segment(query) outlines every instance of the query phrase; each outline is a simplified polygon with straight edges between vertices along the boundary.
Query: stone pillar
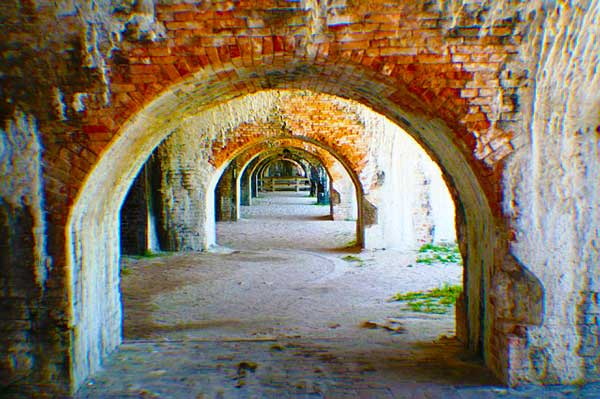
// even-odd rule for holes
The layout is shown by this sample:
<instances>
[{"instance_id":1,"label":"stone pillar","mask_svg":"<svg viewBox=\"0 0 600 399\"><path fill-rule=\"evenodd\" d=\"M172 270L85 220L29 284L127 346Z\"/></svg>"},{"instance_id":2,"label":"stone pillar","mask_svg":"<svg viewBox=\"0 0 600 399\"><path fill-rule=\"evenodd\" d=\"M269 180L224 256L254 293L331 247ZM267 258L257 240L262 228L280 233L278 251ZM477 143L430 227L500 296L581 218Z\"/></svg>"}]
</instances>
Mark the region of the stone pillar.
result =
<instances>
[{"instance_id":1,"label":"stone pillar","mask_svg":"<svg viewBox=\"0 0 600 399\"><path fill-rule=\"evenodd\" d=\"M315 185L315 192L317 199L317 204L321 205L325 205L330 203L330 186L328 177L326 172L324 168L322 166L315 168L314 179L311 175L311 188L314 181Z\"/></svg>"},{"instance_id":2,"label":"stone pillar","mask_svg":"<svg viewBox=\"0 0 600 399\"><path fill-rule=\"evenodd\" d=\"M234 159L227 167L220 179L215 190L215 205L216 221L235 221L238 219L237 200L237 191L236 187L237 175L237 164Z\"/></svg>"},{"instance_id":3,"label":"stone pillar","mask_svg":"<svg viewBox=\"0 0 600 399\"><path fill-rule=\"evenodd\" d=\"M240 179L240 205L245 206L251 205L252 197L256 197L254 192L255 188L252 181L251 171L254 167L256 163L256 160L254 160L248 164L244 170Z\"/></svg>"},{"instance_id":4,"label":"stone pillar","mask_svg":"<svg viewBox=\"0 0 600 399\"><path fill-rule=\"evenodd\" d=\"M208 157L194 146L190 145L185 134L176 132L158 147L156 155L160 177L160 186L156 207L158 215L157 225L161 247L166 250L173 251L199 251L208 249L214 242L215 238L214 225L214 215L211 210L213 198L212 193L208 193L210 182L215 169L208 161Z\"/></svg>"},{"instance_id":5,"label":"stone pillar","mask_svg":"<svg viewBox=\"0 0 600 399\"><path fill-rule=\"evenodd\" d=\"M120 231L121 253L128 255L142 255L148 250L148 220L147 175L146 165L144 166L135 179L129 191L120 211Z\"/></svg>"},{"instance_id":6,"label":"stone pillar","mask_svg":"<svg viewBox=\"0 0 600 399\"><path fill-rule=\"evenodd\" d=\"M329 173L331 177L330 197L331 199L331 211L333 220L356 220L358 216L358 212L356 196L356 188L350 176L341 163L337 162L329 167Z\"/></svg>"}]
</instances>

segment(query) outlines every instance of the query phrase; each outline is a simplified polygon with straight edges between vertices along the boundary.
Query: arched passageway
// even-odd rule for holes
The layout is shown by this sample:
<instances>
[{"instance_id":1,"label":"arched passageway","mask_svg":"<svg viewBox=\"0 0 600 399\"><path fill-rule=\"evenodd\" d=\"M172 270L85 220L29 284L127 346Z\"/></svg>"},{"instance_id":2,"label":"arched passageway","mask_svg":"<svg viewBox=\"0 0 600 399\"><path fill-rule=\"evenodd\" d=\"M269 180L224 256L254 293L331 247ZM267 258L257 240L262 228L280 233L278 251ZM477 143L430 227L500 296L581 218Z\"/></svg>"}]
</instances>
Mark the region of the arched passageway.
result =
<instances>
[{"instance_id":1,"label":"arched passageway","mask_svg":"<svg viewBox=\"0 0 600 399\"><path fill-rule=\"evenodd\" d=\"M119 209L132 182L150 153L164 140L168 181L179 184L164 209L172 216L170 245L177 249L198 250L214 245L214 201L205 201L216 183L212 179L244 140L230 147L222 133L232 128L246 129L257 122L262 130L303 135L317 126L326 128L321 139L341 154L361 137L353 129L369 123L366 118L344 119L345 130L321 125L318 112L337 112L334 107L298 107L302 101L292 101L284 108L275 97L243 102L243 98L265 90L298 89L350 99L376 110L407 130L440 165L457 206L458 234L466 264L464 316L456 326L468 347L481 354L488 367L506 383L573 383L598 379L597 310L597 206L597 177L598 77L596 70L598 4L584 0L574 3L444 3L424 1L392 3L376 0L368 4L308 2L292 3L284 10L271 3L203 3L142 1L132 5L109 2L28 5L9 1L0 13L8 22L2 34L11 52L1 67L3 132L0 161L7 180L1 195L3 303L7 316L1 323L8 333L1 354L8 383L20 387L38 386L58 397L75 389L120 342L119 265ZM360 205L365 227L375 220L372 201ZM194 159L189 152L220 147L218 157ZM352 170L360 170L362 155L347 157ZM188 209L198 210L194 218L185 218ZM365 244L369 246L369 229L365 228Z\"/></svg>"},{"instance_id":2,"label":"arched passageway","mask_svg":"<svg viewBox=\"0 0 600 399\"><path fill-rule=\"evenodd\" d=\"M214 254L171 256L144 261L126 261L127 276L123 277L125 336L127 340L138 339L269 339L283 342L291 337L313 340L334 338L347 343L331 349L336 355L350 354L349 349L369 353L377 346L392 346L400 350L423 340L431 340L443 334L454 335L454 312L433 317L410 313L408 317L396 314L398 303L386 303L394 291L425 290L447 284L460 284L463 270L457 265L427 272L430 267L415 263L415 252L379 251L357 254L353 221L331 222L339 213L328 208L323 211L310 202L291 204L286 213L271 208L289 199L267 188L255 198L254 204L240 205L244 172L249 171L248 180L265 176L265 171L280 160L292 160L298 174L307 173L304 162L316 168L322 167L334 192L340 197L339 180L346 180L355 205L363 195L363 184L370 181L364 174L356 174L345 157L325 146L302 137L276 137L245 144L230 155L208 180L215 182L215 212L218 223L216 243L221 245ZM373 177L378 183L369 188L385 187L385 175L389 182L394 171L383 163ZM236 206L256 208L239 221L242 212ZM393 199L381 194L380 202L373 203L384 210L384 201ZM406 213L418 213L424 211L413 205ZM315 96L304 92L302 96L314 102ZM423 173L415 164L410 173ZM178 145L166 142L166 147L178 149ZM397 196L402 194L388 189L388 195ZM252 187L247 183L248 197L252 197ZM186 283L185 288L177 287L183 279ZM377 134L385 135L384 125ZM366 339L370 344L356 345ZM396 130L392 134L405 134ZM336 119L326 121L335 124Z\"/></svg>"},{"instance_id":3,"label":"arched passageway","mask_svg":"<svg viewBox=\"0 0 600 399\"><path fill-rule=\"evenodd\" d=\"M271 165L279 159L293 158L298 165L303 165L305 177L299 180L292 176L287 181L279 177L274 180L279 183L279 188L285 191L290 189L297 192L307 192L308 196L315 197L316 204L323 205L329 205L329 212L332 220L356 220L356 243L361 246L364 232L359 203L364 197L362 185L357 175L350 167L348 161L334 150L320 143L313 142L301 137L281 139L266 140L248 148L233 160L228 169L233 167L239 169L238 177L235 181L231 181L232 187L229 191L235 191L238 198L237 205L252 205L252 198L258 196L259 192L270 192L277 191L277 187L271 184L267 186L269 178L265 179L265 175ZM334 199L330 201L333 192Z\"/></svg>"},{"instance_id":4,"label":"arched passageway","mask_svg":"<svg viewBox=\"0 0 600 399\"><path fill-rule=\"evenodd\" d=\"M324 148L305 141L288 139L263 142L249 148L233 160L224 171L216 190L231 192L237 191L236 195L245 190L248 199L243 203L234 199L231 203L237 203L239 209L234 211L237 217L228 219L216 219L241 222L221 224L218 243L234 248L257 249L279 248L298 249L318 248L332 250L362 244L356 237L362 237L363 227L360 222L357 205L363 191L353 171L347 169L336 157ZM237 179L224 180L230 169L239 170ZM291 167L287 171L276 168L287 166L288 160ZM336 201L329 201L331 191L335 193ZM341 219L347 223L330 223ZM237 241L236 237L244 237L244 242Z\"/></svg>"},{"instance_id":5,"label":"arched passageway","mask_svg":"<svg viewBox=\"0 0 600 399\"><path fill-rule=\"evenodd\" d=\"M328 204L330 188L344 189L344 201L353 205L354 214L352 219L357 220L357 198L362 197L362 186L356 184L358 178L339 154L331 153L331 149L318 145L297 137L292 139L268 139L252 146L233 159L225 170L217 186L219 190L227 173L232 173L238 177L234 179L228 178L226 191L233 193L234 199L231 203L238 207L242 205L250 205L259 192L287 191L306 192L311 196L315 196L320 204ZM281 172L275 172L278 176L269 176L270 170L274 165L279 166L281 161L286 163L291 162L297 170L287 175L281 175ZM240 213L236 210L237 217L231 218L233 221L240 217ZM357 225L357 231L360 236L362 227ZM331 211L333 218L335 214L332 204Z\"/></svg>"},{"instance_id":6,"label":"arched passageway","mask_svg":"<svg viewBox=\"0 0 600 399\"><path fill-rule=\"evenodd\" d=\"M430 149L440 163L460 200L457 208L461 239L465 263L465 312L459 319L459 333L468 342L471 349L485 354L485 331L483 327L487 322L481 316L485 310L485 293L489 282L486 276L486 265L493 266L492 246L488 240L492 239L493 216L486 204L485 195L478 187L477 179L457 148L445 138L449 132L447 127L433 120L425 122L422 117L411 116L416 120L414 124L407 125L409 113L402 119L395 113L398 107L388 104L389 111L385 114L400 123ZM120 204L133 174L139 169L145 158L141 149L146 148L148 152L165 137L165 132L174 131L168 125L158 124L157 111L172 113L185 108L171 97L155 101L148 111L154 117L150 120L145 117L138 117L124 129L122 138L133 135L122 143L136 143L136 150L133 154L140 154L139 158L132 162L130 155L128 165L119 165L119 153L128 149L117 140L105 156L107 161L111 159L111 167L97 167L108 172L89 179L87 185L92 191L79 197L78 204L86 204L85 213L79 212L84 209L76 206L72 216L73 224L71 230L76 243L73 261L76 270L76 259L93 261L98 268L97 260L84 254L101 243L85 240L85 235L91 232L84 220L94 215L101 218L105 222L97 224L98 228L107 228L115 223L116 209L110 212L110 204ZM102 267L106 270L113 270L117 274L117 257L118 251L111 242L111 234L103 234L108 239L102 244L105 252L115 254L106 258L109 262ZM82 349L87 354L86 359L93 359L89 351L93 348L87 346L90 341L81 339ZM110 185L116 189L109 193L98 193L94 187ZM227 109L230 105L224 104L203 112L207 115ZM109 348L118 341L118 335L105 337L116 341L108 342L95 348ZM170 135L166 144L177 147L177 133ZM239 99L236 107L248 107L251 103L246 102L251 96ZM97 293L106 296L110 291L106 292L103 283L99 281ZM211 224L209 215L214 215L209 208L205 213L207 227ZM78 364L84 374L86 361L82 358ZM184 124L189 132L194 122L187 120ZM82 271L93 274L93 267L82 267ZM112 291L115 298L113 303L118 304L118 291ZM86 326L82 331L94 331L94 326ZM207 128L215 134L221 129L214 127ZM117 329L121 321L117 319L112 321ZM194 98L195 102L201 97L201 93L196 93ZM372 106L361 94L358 98ZM80 287L90 294L89 287ZM100 208L92 207L91 203L97 203ZM106 194L112 198L106 203ZM119 316L112 309L109 313ZM198 114L198 120L202 120L202 114ZM213 178L212 186L216 183L216 178ZM88 278L74 280L87 281ZM73 293L78 296L77 288ZM164 120L176 122L170 118ZM92 236L99 236L97 231ZM117 278L111 277L117 283ZM85 306L81 301L79 306ZM122 173L115 173L118 169ZM425 131L431 132L425 135ZM198 169L186 169L192 171Z\"/></svg>"}]
</instances>

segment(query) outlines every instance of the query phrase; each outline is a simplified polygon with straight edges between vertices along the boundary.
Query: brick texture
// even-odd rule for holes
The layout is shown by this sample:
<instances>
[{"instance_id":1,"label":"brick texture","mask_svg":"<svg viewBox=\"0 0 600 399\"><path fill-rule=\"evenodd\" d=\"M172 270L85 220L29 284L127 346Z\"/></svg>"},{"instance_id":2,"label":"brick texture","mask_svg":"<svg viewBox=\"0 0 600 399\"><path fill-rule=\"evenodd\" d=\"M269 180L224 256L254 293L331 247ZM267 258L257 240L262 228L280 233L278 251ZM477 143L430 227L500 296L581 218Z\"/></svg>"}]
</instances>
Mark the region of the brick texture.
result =
<instances>
[{"instance_id":1,"label":"brick texture","mask_svg":"<svg viewBox=\"0 0 600 399\"><path fill-rule=\"evenodd\" d=\"M275 119L250 121L232 127L234 134L206 143L207 165L216 169L271 128L317 141L335 152L356 176L372 176L363 145L367 142L360 118L352 118L328 95L351 99L376 110L407 130L441 166L457 204L457 229L468 272L464 307L469 324L468 347L482 354L486 362L505 382L578 382L598 377L597 313L598 309L597 260L597 206L597 131L597 81L595 72L598 50L593 29L597 24L598 6L595 2L516 4L501 1L496 9L485 2L467 2L457 9L428 1L283 2L278 0L144 3L132 8L125 2L5 2L0 6L2 61L0 65L0 116L3 122L2 150L19 146L19 140L29 140L24 132L34 130L40 146L38 197L28 187L5 184L0 203L2 274L5 335L0 353L5 382L18 388L17 397L28 397L40 387L47 397L67 396L120 342L120 309L118 285L118 210L135 170L158 145L196 115L249 94L276 89L299 89L318 93L311 103L291 97L279 106ZM27 166L14 167L7 149L0 156L7 182L37 173ZM542 26L568 27L573 36L540 32ZM519 318L521 308L545 313L547 318ZM197 170L174 175L185 183ZM539 301L535 294L542 284L546 297ZM540 243L551 243L549 251L540 250ZM581 191L572 188L581 181Z\"/></svg>"}]
</instances>

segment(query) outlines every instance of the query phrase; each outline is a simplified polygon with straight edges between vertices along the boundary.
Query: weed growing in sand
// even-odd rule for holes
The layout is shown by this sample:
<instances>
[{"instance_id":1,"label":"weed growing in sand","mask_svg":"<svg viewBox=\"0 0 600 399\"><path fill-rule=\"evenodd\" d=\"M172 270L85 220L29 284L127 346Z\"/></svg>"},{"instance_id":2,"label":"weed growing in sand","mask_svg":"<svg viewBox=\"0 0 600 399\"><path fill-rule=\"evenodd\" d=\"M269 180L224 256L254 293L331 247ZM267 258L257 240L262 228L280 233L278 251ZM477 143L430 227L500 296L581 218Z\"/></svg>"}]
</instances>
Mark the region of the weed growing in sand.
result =
<instances>
[{"instance_id":1,"label":"weed growing in sand","mask_svg":"<svg viewBox=\"0 0 600 399\"><path fill-rule=\"evenodd\" d=\"M393 301L399 301L406 302L407 308L415 312L437 314L446 314L455 303L462 290L462 285L452 285L445 283L442 287L433 289L428 291L401 293L396 294L390 299Z\"/></svg>"},{"instance_id":2,"label":"weed growing in sand","mask_svg":"<svg viewBox=\"0 0 600 399\"><path fill-rule=\"evenodd\" d=\"M425 244L419 249L416 261L418 263L426 264L430 265L439 263L446 264L457 264L462 265L462 258L458 249L458 246L454 243L441 243L437 245L433 244Z\"/></svg>"},{"instance_id":3,"label":"weed growing in sand","mask_svg":"<svg viewBox=\"0 0 600 399\"><path fill-rule=\"evenodd\" d=\"M357 256L351 255L347 255L341 258L347 262L356 263L356 266L360 267L364 265L364 260Z\"/></svg>"}]
</instances>

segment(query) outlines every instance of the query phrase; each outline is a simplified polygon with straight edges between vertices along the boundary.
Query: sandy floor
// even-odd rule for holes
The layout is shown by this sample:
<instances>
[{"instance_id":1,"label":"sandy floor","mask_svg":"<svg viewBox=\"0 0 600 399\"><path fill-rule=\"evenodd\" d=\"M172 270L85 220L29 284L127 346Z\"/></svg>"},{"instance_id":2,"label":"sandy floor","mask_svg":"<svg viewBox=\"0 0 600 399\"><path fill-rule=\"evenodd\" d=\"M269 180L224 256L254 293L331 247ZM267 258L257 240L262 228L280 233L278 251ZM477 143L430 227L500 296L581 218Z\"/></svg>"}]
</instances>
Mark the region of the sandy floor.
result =
<instances>
[{"instance_id":1,"label":"sandy floor","mask_svg":"<svg viewBox=\"0 0 600 399\"><path fill-rule=\"evenodd\" d=\"M329 208L315 205L313 198L272 195L257 200L253 206L243 208L241 221L218 224L218 244L229 249L211 253L173 254L158 258L125 261L129 272L122 280L124 307L124 339L241 338L292 337L315 338L345 338L374 340L430 341L442 335L452 335L454 327L453 313L446 315L431 315L407 311L401 303L387 301L394 293L428 289L446 283L460 283L463 269L455 265L424 265L415 263L415 253L391 251L358 251L347 247L354 239L355 223L327 221ZM366 329L360 326L366 321L402 330L402 334L392 333L384 328ZM341 258L349 254L359 257L363 262L349 262Z\"/></svg>"},{"instance_id":2,"label":"sandy floor","mask_svg":"<svg viewBox=\"0 0 600 399\"><path fill-rule=\"evenodd\" d=\"M363 262L346 262L342 257L353 252L343 248L353 240L354 223L326 221L327 208L313 205L314 200L274 196L244 210L244 219L235 223L221 223L218 227L219 244L231 248L217 253L172 254L157 258L123 261L128 271L122 280L124 307L125 343L104 363L104 369L89 378L75 397L79 399L142 398L190 399L309 398L339 399L344 398L428 398L467 399L600 397L600 384L581 387L537 387L515 390L499 387L496 380L477 358L467 352L456 339L439 337L453 332L453 315L429 315L404 311L401 304L387 302L391 295L397 292L427 289L445 282L458 283L461 279L461 267L445 265L430 266L415 264L415 254L384 251L355 253ZM370 320L377 328L364 328L361 324Z\"/></svg>"}]
</instances>

